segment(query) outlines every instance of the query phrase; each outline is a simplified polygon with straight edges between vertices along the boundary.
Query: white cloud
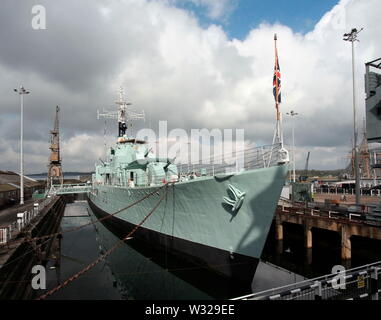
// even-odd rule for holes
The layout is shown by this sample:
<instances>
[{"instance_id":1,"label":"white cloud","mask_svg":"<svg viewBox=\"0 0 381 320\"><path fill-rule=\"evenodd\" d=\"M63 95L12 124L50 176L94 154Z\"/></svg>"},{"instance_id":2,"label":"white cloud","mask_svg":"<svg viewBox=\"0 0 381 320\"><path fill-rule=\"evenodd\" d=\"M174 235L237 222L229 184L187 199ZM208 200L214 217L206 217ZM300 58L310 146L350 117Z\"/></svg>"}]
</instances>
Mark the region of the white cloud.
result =
<instances>
[{"instance_id":1,"label":"white cloud","mask_svg":"<svg viewBox=\"0 0 381 320\"><path fill-rule=\"evenodd\" d=\"M147 117L146 126L156 126L158 120L168 120L170 128L183 128L188 131L192 128L245 128L245 138L257 144L271 144L274 126L275 111L272 93L272 75L274 63L273 34L278 33L278 46L282 79L282 112L296 110L299 114L296 120L297 167L303 168L307 151L311 151L310 168L344 168L343 159L352 144L352 108L351 51L349 43L342 41L342 35L353 27L365 27L356 46L356 64L359 125L364 115L364 62L378 58L381 45L378 40L379 30L379 18L376 11L378 0L363 1L359 0L342 1L322 18L312 31L305 35L294 33L288 26L263 24L254 29L242 40L230 39L221 27L214 25L202 28L195 16L184 10L175 7L172 1L110 1L88 14L92 18L91 23L102 25L97 30L99 37L88 28L68 29L67 37L55 38L53 20L49 22L50 34L47 42L51 48L57 45L63 50L56 50L54 59L63 63L49 64L52 52L43 48L35 51L45 60L48 70L29 67L27 75L33 95L28 100L35 103L38 114L30 115L29 130L30 139L47 141L56 102L62 105L62 157L65 170L90 169L103 152L102 122L96 120L96 109L111 106L120 85L124 86L136 110L145 109ZM8 78L0 81L3 107L0 111L0 133L3 138L0 148L0 166L5 169L17 169L17 133L9 137L9 127L18 127L18 100L10 97L9 84L24 80L20 69L10 65L0 51L0 69ZM209 8L211 16L219 17L233 1L213 1L191 0ZM54 23L64 31L68 22L58 10ZM71 17L70 24L80 26L87 18L78 14ZM290 144L290 121L284 117L285 142ZM30 167L37 171L46 170L45 161L39 164L36 159ZM86 6L91 4L66 1L62 6ZM78 60L83 61L89 71L84 73ZM79 90L72 82L88 85ZM81 56L69 55L78 52L81 47ZM87 48L92 49L86 54L82 52ZM20 51L14 46L15 55ZM70 57L77 61L72 65ZM58 75L56 80L49 74ZM40 130L43 123L47 129ZM112 53L108 59L107 51ZM108 67L105 71L103 61Z\"/></svg>"}]
</instances>

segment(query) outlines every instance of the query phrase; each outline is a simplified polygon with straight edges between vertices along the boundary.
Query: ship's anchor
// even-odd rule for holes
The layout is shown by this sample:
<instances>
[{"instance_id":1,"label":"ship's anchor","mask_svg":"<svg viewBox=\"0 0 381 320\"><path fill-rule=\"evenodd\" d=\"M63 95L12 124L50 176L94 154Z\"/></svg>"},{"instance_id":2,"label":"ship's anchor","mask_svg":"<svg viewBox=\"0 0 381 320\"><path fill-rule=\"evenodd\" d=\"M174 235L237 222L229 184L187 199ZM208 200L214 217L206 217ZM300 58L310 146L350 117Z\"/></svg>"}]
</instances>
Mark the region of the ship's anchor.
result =
<instances>
[{"instance_id":1,"label":"ship's anchor","mask_svg":"<svg viewBox=\"0 0 381 320\"><path fill-rule=\"evenodd\" d=\"M232 211L235 212L239 210L243 203L244 199L246 193L241 191L237 188L232 185L228 184L230 185L228 186L230 191L233 196L233 198L224 197L223 200L224 198L225 203L232 206Z\"/></svg>"}]
</instances>

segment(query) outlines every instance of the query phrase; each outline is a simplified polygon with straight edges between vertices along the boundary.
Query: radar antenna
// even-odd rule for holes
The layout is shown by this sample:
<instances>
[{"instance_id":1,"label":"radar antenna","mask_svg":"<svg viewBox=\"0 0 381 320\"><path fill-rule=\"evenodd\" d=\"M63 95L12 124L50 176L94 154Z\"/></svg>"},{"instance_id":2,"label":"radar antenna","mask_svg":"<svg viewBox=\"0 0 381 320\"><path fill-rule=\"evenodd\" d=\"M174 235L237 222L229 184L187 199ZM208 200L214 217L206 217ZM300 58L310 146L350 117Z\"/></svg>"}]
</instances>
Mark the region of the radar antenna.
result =
<instances>
[{"instance_id":1,"label":"radar antenna","mask_svg":"<svg viewBox=\"0 0 381 320\"><path fill-rule=\"evenodd\" d=\"M140 113L131 110L126 107L132 105L132 104L124 100L124 92L122 87L120 87L119 94L119 100L114 102L119 106L117 111L110 111L103 109L102 113L97 109L97 119L100 119L101 117L111 119L118 119L118 137L122 137L126 134L127 128L127 121L130 121L142 119L145 121L145 115L144 110ZM129 125L132 126L132 124Z\"/></svg>"}]
</instances>

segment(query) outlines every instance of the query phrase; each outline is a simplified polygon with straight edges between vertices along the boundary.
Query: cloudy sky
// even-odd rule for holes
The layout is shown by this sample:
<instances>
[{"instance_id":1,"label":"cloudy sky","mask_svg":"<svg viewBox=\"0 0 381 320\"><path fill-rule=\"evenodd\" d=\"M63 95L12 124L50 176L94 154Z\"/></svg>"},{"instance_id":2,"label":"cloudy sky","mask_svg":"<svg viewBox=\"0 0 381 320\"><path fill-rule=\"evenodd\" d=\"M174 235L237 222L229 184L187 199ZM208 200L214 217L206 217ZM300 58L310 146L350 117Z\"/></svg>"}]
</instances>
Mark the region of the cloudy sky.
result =
<instances>
[{"instance_id":1,"label":"cloudy sky","mask_svg":"<svg viewBox=\"0 0 381 320\"><path fill-rule=\"evenodd\" d=\"M245 138L256 145L272 143L275 113L272 85L274 62L273 34L278 33L278 47L282 79L282 113L294 110L299 113L295 121L297 167L302 168L308 151L311 151L310 166L317 169L332 169L346 167L353 136L351 57L351 44L342 40L342 35L355 27L364 28L359 37L361 41L356 44L356 63L358 107L358 125L362 126L365 106L364 97L364 63L381 57L379 0L304 1L296 0L269 2L253 0L104 0L26 1L2 0L0 12L0 169L19 171L20 99L12 89L22 84L32 93L25 97L24 122L25 172L30 173L45 172L48 161L49 131L52 127L56 104L61 108L60 124L63 166L65 171L92 170L96 160L103 155L104 122L97 119L97 109L112 108L120 86L124 87L136 110L145 110L146 122L136 122L136 129L149 126L155 129L159 120L168 120L168 128L182 128L189 131L193 128L237 128L245 130ZM46 29L36 30L31 26L34 15L32 11L34 5L42 5L46 11ZM284 114L284 134L286 143L291 144L291 121ZM112 141L116 128L110 121L108 127L108 141Z\"/></svg>"}]
</instances>

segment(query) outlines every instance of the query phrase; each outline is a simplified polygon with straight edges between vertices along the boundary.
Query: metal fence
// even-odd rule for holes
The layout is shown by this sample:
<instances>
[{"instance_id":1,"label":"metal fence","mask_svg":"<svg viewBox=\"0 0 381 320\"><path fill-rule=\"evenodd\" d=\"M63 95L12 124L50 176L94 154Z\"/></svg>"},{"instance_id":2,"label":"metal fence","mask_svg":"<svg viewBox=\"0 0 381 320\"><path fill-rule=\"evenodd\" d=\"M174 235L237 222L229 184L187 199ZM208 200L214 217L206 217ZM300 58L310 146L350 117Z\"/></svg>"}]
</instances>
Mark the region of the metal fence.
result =
<instances>
[{"instance_id":1,"label":"metal fence","mask_svg":"<svg viewBox=\"0 0 381 320\"><path fill-rule=\"evenodd\" d=\"M49 197L38 203L35 203L32 209L17 213L17 219L8 225L4 226L0 226L0 245L6 245L11 240L21 231L27 226L38 216L40 212L54 200L54 197Z\"/></svg>"},{"instance_id":2,"label":"metal fence","mask_svg":"<svg viewBox=\"0 0 381 320\"><path fill-rule=\"evenodd\" d=\"M268 145L257 147L248 148L243 150L233 151L224 150L222 154L214 154L210 157L195 160L191 158L188 163L176 163L178 171L178 176L171 182L180 181L185 181L195 179L204 176L226 175L235 174L247 170L271 167L289 162L288 151L279 144ZM65 187L68 185L63 185L60 190L59 186L53 186L49 194L54 194L55 191L58 194L79 192L90 192L92 186L87 184L76 185L76 188ZM113 181L113 176L111 182L97 182L93 181L93 185L106 185L110 184L118 186L123 186L127 185L127 181ZM157 176L152 176L152 180L165 182L165 174ZM128 166L128 162L124 165Z\"/></svg>"},{"instance_id":3,"label":"metal fence","mask_svg":"<svg viewBox=\"0 0 381 320\"><path fill-rule=\"evenodd\" d=\"M365 217L361 214L354 212L350 212L343 208L339 207L333 210L322 208L316 209L318 208L300 207L293 207L281 205L277 205L277 211L288 214L295 214L311 216L316 217L321 217L325 218L347 220L354 221L360 223L365 223Z\"/></svg>"},{"instance_id":4,"label":"metal fence","mask_svg":"<svg viewBox=\"0 0 381 320\"><path fill-rule=\"evenodd\" d=\"M381 300L381 261L375 263L332 274L268 290L232 299L233 300Z\"/></svg>"},{"instance_id":5,"label":"metal fence","mask_svg":"<svg viewBox=\"0 0 381 320\"><path fill-rule=\"evenodd\" d=\"M334 194L351 195L355 195L355 189L351 188L333 187L319 187L315 189L315 193L324 194ZM360 191L360 195L362 196L381 197L381 190L379 189L367 189L361 188Z\"/></svg>"},{"instance_id":6,"label":"metal fence","mask_svg":"<svg viewBox=\"0 0 381 320\"><path fill-rule=\"evenodd\" d=\"M294 207L287 205L277 205L277 213L291 214L295 214L316 217L324 218L328 218L338 222L351 223L363 224L381 227L381 211L380 207L372 206L363 206L362 210L358 209L358 211L354 205L354 210L352 211L353 208L349 208L344 206L332 206L328 208L312 206L313 203L308 203L308 207ZM335 208L334 210L331 208Z\"/></svg>"}]
</instances>

